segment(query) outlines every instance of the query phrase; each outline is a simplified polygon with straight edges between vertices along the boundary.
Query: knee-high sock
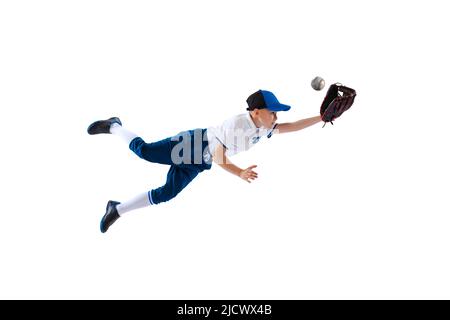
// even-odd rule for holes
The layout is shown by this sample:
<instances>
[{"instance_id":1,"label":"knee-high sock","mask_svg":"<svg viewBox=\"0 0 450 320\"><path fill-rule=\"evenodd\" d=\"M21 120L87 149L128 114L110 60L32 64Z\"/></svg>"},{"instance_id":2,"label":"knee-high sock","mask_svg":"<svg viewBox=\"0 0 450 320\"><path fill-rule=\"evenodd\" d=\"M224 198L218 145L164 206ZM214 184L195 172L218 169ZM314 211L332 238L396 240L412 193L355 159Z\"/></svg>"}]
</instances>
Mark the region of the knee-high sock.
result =
<instances>
[{"instance_id":1,"label":"knee-high sock","mask_svg":"<svg viewBox=\"0 0 450 320\"><path fill-rule=\"evenodd\" d=\"M113 123L110 128L110 132L115 135L119 136L129 145L132 140L137 137L138 137L138 135L124 128L120 125L117 123Z\"/></svg>"},{"instance_id":2,"label":"knee-high sock","mask_svg":"<svg viewBox=\"0 0 450 320\"><path fill-rule=\"evenodd\" d=\"M146 207L151 205L149 198L148 192L139 195L125 202L123 202L118 205L117 206L117 210L120 216L130 211Z\"/></svg>"}]
</instances>

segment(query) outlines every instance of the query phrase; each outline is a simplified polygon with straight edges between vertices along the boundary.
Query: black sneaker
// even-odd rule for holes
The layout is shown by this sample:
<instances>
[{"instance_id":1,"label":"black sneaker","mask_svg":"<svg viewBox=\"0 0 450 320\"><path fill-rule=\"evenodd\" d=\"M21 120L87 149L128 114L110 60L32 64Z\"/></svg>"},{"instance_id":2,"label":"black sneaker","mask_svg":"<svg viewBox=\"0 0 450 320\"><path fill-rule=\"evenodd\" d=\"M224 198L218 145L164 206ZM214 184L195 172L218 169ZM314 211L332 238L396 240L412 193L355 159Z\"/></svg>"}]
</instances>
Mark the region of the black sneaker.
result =
<instances>
[{"instance_id":1,"label":"black sneaker","mask_svg":"<svg viewBox=\"0 0 450 320\"><path fill-rule=\"evenodd\" d=\"M118 213L116 206L121 203L111 200L107 202L106 212L102 219L100 223L100 229L102 233L105 233L109 228L120 216Z\"/></svg>"},{"instance_id":2,"label":"black sneaker","mask_svg":"<svg viewBox=\"0 0 450 320\"><path fill-rule=\"evenodd\" d=\"M118 117L113 117L106 120L101 120L93 122L88 128L87 130L88 134L92 135L99 134L110 134L110 128L112 124L117 123L120 125L123 125Z\"/></svg>"}]
</instances>

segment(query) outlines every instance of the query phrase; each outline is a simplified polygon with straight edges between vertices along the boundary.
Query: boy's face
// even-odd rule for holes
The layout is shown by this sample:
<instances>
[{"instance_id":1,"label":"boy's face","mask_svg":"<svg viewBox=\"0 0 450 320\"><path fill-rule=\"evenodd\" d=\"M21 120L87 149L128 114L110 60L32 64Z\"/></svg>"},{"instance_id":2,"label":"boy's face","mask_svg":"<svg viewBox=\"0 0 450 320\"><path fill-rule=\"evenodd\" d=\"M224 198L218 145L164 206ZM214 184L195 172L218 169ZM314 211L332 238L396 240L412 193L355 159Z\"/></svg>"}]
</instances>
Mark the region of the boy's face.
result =
<instances>
[{"instance_id":1,"label":"boy's face","mask_svg":"<svg viewBox=\"0 0 450 320\"><path fill-rule=\"evenodd\" d=\"M277 113L269 110L267 109L257 109L252 111L252 117L255 119L257 126L262 126L268 129L272 128L275 123L276 123L277 117Z\"/></svg>"}]
</instances>

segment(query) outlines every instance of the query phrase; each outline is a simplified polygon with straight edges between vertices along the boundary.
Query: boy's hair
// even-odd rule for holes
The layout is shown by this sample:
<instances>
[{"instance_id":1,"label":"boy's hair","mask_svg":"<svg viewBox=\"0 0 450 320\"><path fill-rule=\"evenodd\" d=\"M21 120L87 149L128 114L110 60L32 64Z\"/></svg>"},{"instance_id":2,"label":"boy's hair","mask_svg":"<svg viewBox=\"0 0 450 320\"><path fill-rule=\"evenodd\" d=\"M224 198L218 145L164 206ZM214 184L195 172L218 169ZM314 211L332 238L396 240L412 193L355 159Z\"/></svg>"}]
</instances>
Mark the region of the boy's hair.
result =
<instances>
[{"instance_id":1,"label":"boy's hair","mask_svg":"<svg viewBox=\"0 0 450 320\"><path fill-rule=\"evenodd\" d=\"M247 111L251 111L257 109L262 109L266 108L266 104L263 96L260 89L258 91L252 94L248 97L246 101L248 105Z\"/></svg>"}]
</instances>

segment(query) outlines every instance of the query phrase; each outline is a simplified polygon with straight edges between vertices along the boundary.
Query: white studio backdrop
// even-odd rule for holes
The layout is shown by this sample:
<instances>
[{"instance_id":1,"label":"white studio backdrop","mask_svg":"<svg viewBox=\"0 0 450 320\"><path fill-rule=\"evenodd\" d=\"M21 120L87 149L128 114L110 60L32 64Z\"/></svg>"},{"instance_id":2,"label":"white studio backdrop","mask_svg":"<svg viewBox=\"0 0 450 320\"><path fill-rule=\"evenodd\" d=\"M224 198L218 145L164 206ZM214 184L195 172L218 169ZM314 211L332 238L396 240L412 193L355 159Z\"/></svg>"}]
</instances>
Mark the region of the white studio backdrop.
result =
<instances>
[{"instance_id":1,"label":"white studio backdrop","mask_svg":"<svg viewBox=\"0 0 450 320\"><path fill-rule=\"evenodd\" d=\"M448 117L447 80L449 72L448 20L445 1L381 1L374 3L355 1L190 1L1 1L0 6L0 105L2 112L0 134L2 146L0 228L0 299L319 299L450 299L449 216L448 196L449 184ZM280 123L317 115L326 90L318 92L311 89L310 80L319 74L329 83L340 82L358 90L354 106L331 126L317 125L300 132L276 136L231 159L241 167L258 164L259 179L249 185L216 166L193 181L191 185L171 202L132 213L118 221L105 235L99 232L99 222L108 199L122 201L163 184L168 168L141 160L131 153L119 138L112 136L88 136L85 129L92 121L118 115L125 126L153 142L184 130L217 125L230 116L245 112L247 96L260 88L273 91L281 101L294 107L279 116Z\"/></svg>"}]
</instances>

